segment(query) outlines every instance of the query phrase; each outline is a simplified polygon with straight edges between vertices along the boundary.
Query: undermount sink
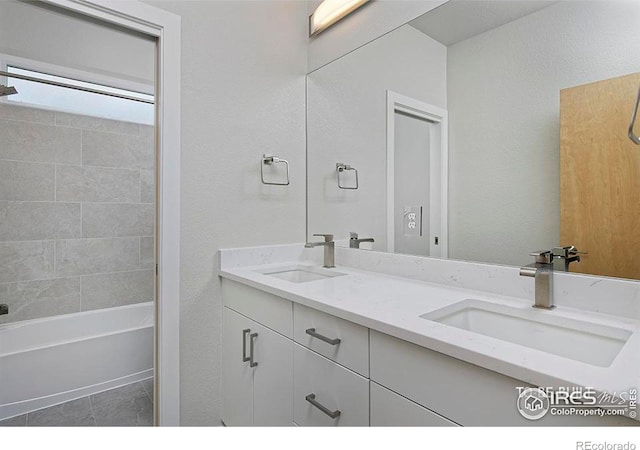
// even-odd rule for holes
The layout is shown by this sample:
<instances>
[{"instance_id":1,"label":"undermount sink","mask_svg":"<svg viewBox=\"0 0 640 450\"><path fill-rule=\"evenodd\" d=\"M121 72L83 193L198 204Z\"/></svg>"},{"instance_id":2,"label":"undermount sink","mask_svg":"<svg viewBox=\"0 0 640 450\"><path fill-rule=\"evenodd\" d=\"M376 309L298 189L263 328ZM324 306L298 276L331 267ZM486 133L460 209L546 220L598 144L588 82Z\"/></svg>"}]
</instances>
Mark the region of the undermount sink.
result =
<instances>
[{"instance_id":1,"label":"undermount sink","mask_svg":"<svg viewBox=\"0 0 640 450\"><path fill-rule=\"evenodd\" d=\"M531 308L523 309L472 299L468 299L420 316L422 318L475 333L593 365L603 367L609 367L632 334L629 330L573 319L557 315L552 311L541 311Z\"/></svg>"},{"instance_id":2,"label":"undermount sink","mask_svg":"<svg viewBox=\"0 0 640 450\"><path fill-rule=\"evenodd\" d=\"M263 274L294 283L303 283L336 277L346 275L343 273L336 272L325 269L306 266L294 266L296 267L274 269L270 271L260 272Z\"/></svg>"}]
</instances>

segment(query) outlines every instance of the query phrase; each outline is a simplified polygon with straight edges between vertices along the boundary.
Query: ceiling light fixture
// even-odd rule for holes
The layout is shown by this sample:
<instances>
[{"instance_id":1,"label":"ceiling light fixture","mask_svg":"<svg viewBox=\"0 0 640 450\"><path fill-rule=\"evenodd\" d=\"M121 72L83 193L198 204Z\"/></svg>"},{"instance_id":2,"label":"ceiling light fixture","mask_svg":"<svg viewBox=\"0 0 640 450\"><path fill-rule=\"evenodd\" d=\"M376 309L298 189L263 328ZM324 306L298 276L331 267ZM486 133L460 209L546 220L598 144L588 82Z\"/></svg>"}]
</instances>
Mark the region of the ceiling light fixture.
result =
<instances>
[{"instance_id":1,"label":"ceiling light fixture","mask_svg":"<svg viewBox=\"0 0 640 450\"><path fill-rule=\"evenodd\" d=\"M324 0L316 9L309 18L309 26L310 30L309 35L314 36L328 28L354 11L369 1L370 0Z\"/></svg>"}]
</instances>

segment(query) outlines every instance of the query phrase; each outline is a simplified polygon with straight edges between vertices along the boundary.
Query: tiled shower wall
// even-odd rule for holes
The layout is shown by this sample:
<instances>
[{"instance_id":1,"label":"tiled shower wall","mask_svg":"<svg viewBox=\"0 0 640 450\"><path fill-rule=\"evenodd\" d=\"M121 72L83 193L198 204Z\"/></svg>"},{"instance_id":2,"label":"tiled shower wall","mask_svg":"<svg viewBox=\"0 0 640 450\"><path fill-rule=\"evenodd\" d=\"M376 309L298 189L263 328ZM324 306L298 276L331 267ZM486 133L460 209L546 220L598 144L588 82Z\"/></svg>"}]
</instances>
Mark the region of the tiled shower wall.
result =
<instances>
[{"instance_id":1,"label":"tiled shower wall","mask_svg":"<svg viewBox=\"0 0 640 450\"><path fill-rule=\"evenodd\" d=\"M18 106L0 105L0 302L9 304L9 314L0 316L1 323L100 309L153 300L154 235L154 130L150 126Z\"/></svg>"}]
</instances>

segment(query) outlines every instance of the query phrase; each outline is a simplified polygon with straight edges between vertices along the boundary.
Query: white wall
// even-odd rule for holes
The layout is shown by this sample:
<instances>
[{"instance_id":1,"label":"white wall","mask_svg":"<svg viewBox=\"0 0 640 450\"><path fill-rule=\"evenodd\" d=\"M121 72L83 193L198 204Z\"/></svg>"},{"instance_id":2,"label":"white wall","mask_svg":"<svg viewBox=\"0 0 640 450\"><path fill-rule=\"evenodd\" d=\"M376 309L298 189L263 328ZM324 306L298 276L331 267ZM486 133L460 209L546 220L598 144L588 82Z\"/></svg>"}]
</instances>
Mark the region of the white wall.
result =
<instances>
[{"instance_id":1,"label":"white wall","mask_svg":"<svg viewBox=\"0 0 640 450\"><path fill-rule=\"evenodd\" d=\"M578 2L570 1L557 4L448 48L448 87L450 143L450 183L449 254L452 258L520 265L527 262L530 251L566 243L559 242L559 90L564 88L640 71L640 35L639 31L640 4L632 2Z\"/></svg>"},{"instance_id":2,"label":"white wall","mask_svg":"<svg viewBox=\"0 0 640 450\"><path fill-rule=\"evenodd\" d=\"M308 73L387 33L445 2L444 0L376 0L368 3L347 18L309 40L308 55ZM308 16L312 13L319 4L319 0L308 0Z\"/></svg>"},{"instance_id":3,"label":"white wall","mask_svg":"<svg viewBox=\"0 0 640 450\"><path fill-rule=\"evenodd\" d=\"M182 164L181 313L181 425L219 425L219 410L221 402L221 301L217 254L219 248L295 242L303 242L305 218L305 141L306 3L294 1L221 1L203 2L162 1L149 3L182 16ZM260 182L259 161L265 151L289 160L291 167L291 185L287 187L262 186Z\"/></svg>"},{"instance_id":4,"label":"white wall","mask_svg":"<svg viewBox=\"0 0 640 450\"><path fill-rule=\"evenodd\" d=\"M309 75L308 80L308 213L309 233L334 233L337 240L348 238L350 231L358 232L363 237L373 237L376 241L373 248L386 250L386 91L390 90L445 109L447 105L446 88L446 48L407 24ZM349 164L359 170L360 189L356 190L340 190L337 186L335 165L338 161Z\"/></svg>"},{"instance_id":5,"label":"white wall","mask_svg":"<svg viewBox=\"0 0 640 450\"><path fill-rule=\"evenodd\" d=\"M155 41L141 35L116 28L39 3L10 0L0 2L0 53L26 58L47 63L126 79L135 82L153 85L155 77Z\"/></svg>"}]
</instances>

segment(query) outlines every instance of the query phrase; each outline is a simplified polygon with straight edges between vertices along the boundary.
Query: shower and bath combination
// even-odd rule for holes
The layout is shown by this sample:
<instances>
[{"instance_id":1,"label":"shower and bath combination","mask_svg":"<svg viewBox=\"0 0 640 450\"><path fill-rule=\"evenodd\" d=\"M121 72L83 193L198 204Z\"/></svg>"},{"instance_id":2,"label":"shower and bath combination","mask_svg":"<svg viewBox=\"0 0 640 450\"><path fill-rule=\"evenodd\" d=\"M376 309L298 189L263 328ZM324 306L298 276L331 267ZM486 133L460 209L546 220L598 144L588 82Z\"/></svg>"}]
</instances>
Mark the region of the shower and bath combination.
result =
<instances>
[{"instance_id":1,"label":"shower and bath combination","mask_svg":"<svg viewBox=\"0 0 640 450\"><path fill-rule=\"evenodd\" d=\"M20 175L3 179L0 188L0 214L17 229L30 225L25 233L11 227L0 227L0 246L11 251L3 253L0 266L0 426L18 424L30 426L48 425L141 426L154 424L154 388L155 294L153 260L155 210L153 197L156 147L154 126L128 112L133 101L154 104L153 95L142 98L135 92L15 67L34 76L3 71L0 67L0 173L9 173L19 167ZM103 216L134 213L144 219L144 225L122 231L115 229L86 229L81 233L83 207L87 218L91 214L99 220ZM80 264L54 266L54 246L92 247L97 241L105 248L124 253L126 259L110 258L107 263L97 254L86 255L79 251L69 257ZM101 167L99 161L83 159L91 150L81 133L102 138L116 156L107 162L116 168ZM67 169L90 181L99 195L88 196L81 188L70 187L65 198L56 200L56 170L58 187L62 186ZM133 145L142 158L133 160L117 150L120 142ZM38 228L24 211L44 211L42 222L54 225ZM108 113L109 103L97 99L120 98L118 114ZM37 180L44 188L22 190L23 179ZM22 257L41 250L42 259L33 258L24 266ZM116 189L109 181L112 175L122 182ZM30 138L12 140L14 132ZM74 109L74 103L87 103L85 108ZM59 211L63 211L64 223L58 224ZM62 154L57 151L63 145L70 150ZM128 225L118 220L114 227ZM123 231L129 237L119 238Z\"/></svg>"},{"instance_id":2,"label":"shower and bath combination","mask_svg":"<svg viewBox=\"0 0 640 450\"><path fill-rule=\"evenodd\" d=\"M13 86L9 86L1 85L0 83L0 97L2 97L16 94L19 92ZM8 305L6 304L0 304L0 315L4 315L8 314L9 310Z\"/></svg>"}]
</instances>

